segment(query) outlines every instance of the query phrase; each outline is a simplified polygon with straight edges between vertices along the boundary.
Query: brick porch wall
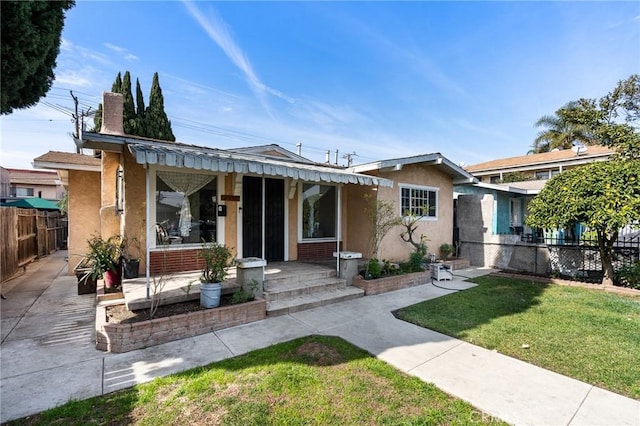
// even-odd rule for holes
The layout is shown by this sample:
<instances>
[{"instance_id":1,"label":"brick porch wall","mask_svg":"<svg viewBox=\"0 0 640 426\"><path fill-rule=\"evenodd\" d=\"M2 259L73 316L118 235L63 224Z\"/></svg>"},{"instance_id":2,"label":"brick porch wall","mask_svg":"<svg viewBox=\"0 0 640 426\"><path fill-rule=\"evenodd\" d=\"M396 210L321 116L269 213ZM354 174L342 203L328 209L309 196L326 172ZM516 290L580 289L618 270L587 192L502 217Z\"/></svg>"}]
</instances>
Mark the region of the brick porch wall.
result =
<instances>
[{"instance_id":1,"label":"brick porch wall","mask_svg":"<svg viewBox=\"0 0 640 426\"><path fill-rule=\"evenodd\" d=\"M199 258L200 249L196 248L192 249L176 250L165 249L150 252L150 274L153 276L163 274L178 272L190 271L202 269L203 265L203 260Z\"/></svg>"},{"instance_id":2,"label":"brick porch wall","mask_svg":"<svg viewBox=\"0 0 640 426\"><path fill-rule=\"evenodd\" d=\"M236 305L226 306L167 317L154 319L131 324L111 324L106 322L106 306L98 306L96 318L96 349L116 353L121 353L195 336L226 328L261 320L266 318L266 302L263 298L254 301Z\"/></svg>"},{"instance_id":3,"label":"brick porch wall","mask_svg":"<svg viewBox=\"0 0 640 426\"><path fill-rule=\"evenodd\" d=\"M298 243L298 260L301 261L310 260L314 260L333 257L333 254L336 250L336 242L312 242L308 243ZM341 251L343 248L342 241L340 244Z\"/></svg>"}]
</instances>

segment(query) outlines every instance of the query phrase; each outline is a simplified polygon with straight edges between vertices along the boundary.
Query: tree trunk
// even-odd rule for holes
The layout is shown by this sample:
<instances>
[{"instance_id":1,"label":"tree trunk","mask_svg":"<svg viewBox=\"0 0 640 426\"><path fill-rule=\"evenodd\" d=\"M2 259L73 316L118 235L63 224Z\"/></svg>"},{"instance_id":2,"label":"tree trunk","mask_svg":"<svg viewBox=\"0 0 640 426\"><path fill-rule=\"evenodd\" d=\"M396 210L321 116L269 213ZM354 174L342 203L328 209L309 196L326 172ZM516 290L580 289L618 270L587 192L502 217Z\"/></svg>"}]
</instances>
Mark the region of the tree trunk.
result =
<instances>
[{"instance_id":1,"label":"tree trunk","mask_svg":"<svg viewBox=\"0 0 640 426\"><path fill-rule=\"evenodd\" d=\"M604 232L598 232L598 239L603 272L602 286L609 287L614 285L613 253L613 246L619 234L615 231L612 235L608 235Z\"/></svg>"}]
</instances>

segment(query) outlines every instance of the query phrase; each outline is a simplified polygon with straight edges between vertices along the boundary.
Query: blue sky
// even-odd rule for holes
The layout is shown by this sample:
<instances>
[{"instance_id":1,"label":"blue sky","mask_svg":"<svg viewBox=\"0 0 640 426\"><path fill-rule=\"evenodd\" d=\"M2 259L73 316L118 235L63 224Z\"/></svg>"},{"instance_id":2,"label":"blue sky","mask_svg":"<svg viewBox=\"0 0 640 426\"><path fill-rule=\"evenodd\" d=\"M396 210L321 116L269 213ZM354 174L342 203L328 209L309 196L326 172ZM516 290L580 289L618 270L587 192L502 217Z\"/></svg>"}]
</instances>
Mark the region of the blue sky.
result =
<instances>
[{"instance_id":1,"label":"blue sky","mask_svg":"<svg viewBox=\"0 0 640 426\"><path fill-rule=\"evenodd\" d=\"M640 2L214 2L97 2L80 0L67 14L54 86L38 106L0 118L2 137L0 166L14 168L31 168L32 159L51 150L74 152L74 145L69 135L74 128L67 113L74 107L69 90L79 97L81 108L96 107L104 90L109 90L117 72L128 70L139 79L147 102L153 73L158 71L167 111L178 141L221 148L275 143L294 152L299 141L304 156L323 162L325 150L339 151L339 164L344 164L343 154L356 152L355 163L427 153L439 152L456 163L472 164L498 158L527 154L537 131L533 123L543 115L552 114L565 103L582 97L599 98L613 89L618 81L640 71Z\"/></svg>"}]
</instances>

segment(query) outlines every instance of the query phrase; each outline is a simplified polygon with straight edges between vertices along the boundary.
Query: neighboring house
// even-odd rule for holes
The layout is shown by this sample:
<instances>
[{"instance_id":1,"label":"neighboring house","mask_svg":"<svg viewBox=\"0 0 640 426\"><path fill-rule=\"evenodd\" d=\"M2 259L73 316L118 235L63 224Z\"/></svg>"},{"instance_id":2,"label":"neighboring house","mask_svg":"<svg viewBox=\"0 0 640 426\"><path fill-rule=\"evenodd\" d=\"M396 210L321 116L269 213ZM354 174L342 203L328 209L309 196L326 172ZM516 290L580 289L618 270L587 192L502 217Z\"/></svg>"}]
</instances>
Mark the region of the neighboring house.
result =
<instances>
[{"instance_id":1,"label":"neighboring house","mask_svg":"<svg viewBox=\"0 0 640 426\"><path fill-rule=\"evenodd\" d=\"M545 181L565 170L587 164L596 161L606 161L614 154L613 150L604 146L595 145L565 150L555 150L551 152L499 159L464 167L466 171L474 175L482 183L488 183L497 184L502 182L517 173L531 180Z\"/></svg>"},{"instance_id":2,"label":"neighboring house","mask_svg":"<svg viewBox=\"0 0 640 426\"><path fill-rule=\"evenodd\" d=\"M415 208L428 203L431 212L420 224L420 232L426 233L435 247L444 242L451 242L453 223L453 184L474 181L471 175L438 154L390 160L347 168L313 162L276 145L234 149L219 149L129 136L122 133L122 95L105 93L103 101L104 118L101 133L85 132L78 142L79 147L101 152L101 160L77 154L49 153L35 159L35 166L64 170L68 175L70 235L69 239L70 269L86 248L86 240L93 234L99 233L104 237L119 235L137 239L149 252L148 259L142 259L152 275L197 269L197 254L202 240L222 242L233 248L238 258L257 257L272 261L325 259L338 250L360 251L367 256L370 231L364 213L364 194L378 194L373 197L397 202L399 216L402 208ZM384 241L383 255L391 260L405 260L412 248L399 239L399 230Z\"/></svg>"},{"instance_id":3,"label":"neighboring house","mask_svg":"<svg viewBox=\"0 0 640 426\"><path fill-rule=\"evenodd\" d=\"M476 194L475 204L482 203L486 205L480 209L483 213L485 234L489 236L504 235L516 235L524 241L536 242L541 240L542 234L526 226L525 221L528 209L528 204L540 191L550 178L564 171L596 161L607 161L614 153L613 149L595 145L567 150L560 150L549 152L495 160L466 167L466 171L474 175L480 182L472 186L456 186L455 190L458 206L458 222L461 232L460 239L465 240L464 230L474 225L467 219L478 214L465 211L469 206L461 200L460 195ZM477 234L477 227L472 231Z\"/></svg>"},{"instance_id":4,"label":"neighboring house","mask_svg":"<svg viewBox=\"0 0 640 426\"><path fill-rule=\"evenodd\" d=\"M9 193L6 192L6 173L3 172L3 192L1 198L3 202L7 202L30 198L39 198L55 202L61 200L64 194L64 188L56 172L52 171L17 169L6 168L6 172L8 172L9 184Z\"/></svg>"}]
</instances>

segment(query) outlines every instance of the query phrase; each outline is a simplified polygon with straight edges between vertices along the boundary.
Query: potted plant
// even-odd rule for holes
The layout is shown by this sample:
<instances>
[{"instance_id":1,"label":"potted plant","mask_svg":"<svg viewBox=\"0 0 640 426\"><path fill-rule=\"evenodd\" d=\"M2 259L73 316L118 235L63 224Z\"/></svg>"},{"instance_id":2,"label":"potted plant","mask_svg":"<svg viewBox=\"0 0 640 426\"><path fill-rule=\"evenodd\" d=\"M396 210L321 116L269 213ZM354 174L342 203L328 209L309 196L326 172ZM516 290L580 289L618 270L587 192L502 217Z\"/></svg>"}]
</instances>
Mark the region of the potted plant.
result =
<instances>
[{"instance_id":1,"label":"potted plant","mask_svg":"<svg viewBox=\"0 0 640 426\"><path fill-rule=\"evenodd\" d=\"M74 272L76 276L77 280L77 291L78 295L89 294L96 293L97 287L97 283L96 279L92 275L92 268L91 261L85 257L83 257L74 268Z\"/></svg>"},{"instance_id":2,"label":"potted plant","mask_svg":"<svg viewBox=\"0 0 640 426\"><path fill-rule=\"evenodd\" d=\"M225 279L227 274L227 268L233 264L231 250L226 245L215 242L206 242L202 240L202 248L199 255L203 262L203 272L200 279L200 302L202 307L207 308L213 308L219 306L222 287L222 283Z\"/></svg>"},{"instance_id":3,"label":"potted plant","mask_svg":"<svg viewBox=\"0 0 640 426\"><path fill-rule=\"evenodd\" d=\"M120 250L122 258L123 278L127 279L139 277L139 268L142 251L141 246L136 237L128 238L125 236L121 241L120 246Z\"/></svg>"},{"instance_id":4,"label":"potted plant","mask_svg":"<svg viewBox=\"0 0 640 426\"><path fill-rule=\"evenodd\" d=\"M121 263L120 238L117 236L110 237L106 240L98 236L94 236L87 241L89 249L85 257L91 266L91 271L90 275L94 279L104 278L104 284L107 291L119 287L121 283Z\"/></svg>"},{"instance_id":5,"label":"potted plant","mask_svg":"<svg viewBox=\"0 0 640 426\"><path fill-rule=\"evenodd\" d=\"M440 252L442 259L443 260L447 260L449 257L454 251L454 246L450 244L446 243L443 243L440 247Z\"/></svg>"}]
</instances>

